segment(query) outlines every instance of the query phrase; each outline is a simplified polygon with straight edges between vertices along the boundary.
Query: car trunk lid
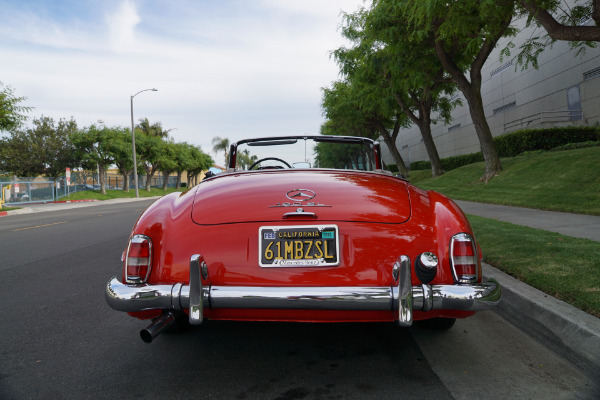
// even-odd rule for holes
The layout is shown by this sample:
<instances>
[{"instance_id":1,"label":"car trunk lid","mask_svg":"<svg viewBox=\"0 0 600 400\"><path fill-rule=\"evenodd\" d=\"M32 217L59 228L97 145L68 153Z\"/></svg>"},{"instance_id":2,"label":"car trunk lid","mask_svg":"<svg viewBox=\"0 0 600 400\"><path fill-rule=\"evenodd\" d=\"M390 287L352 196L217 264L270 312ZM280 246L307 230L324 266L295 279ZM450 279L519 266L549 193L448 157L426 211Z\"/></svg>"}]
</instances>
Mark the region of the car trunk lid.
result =
<instances>
[{"instance_id":1,"label":"car trunk lid","mask_svg":"<svg viewBox=\"0 0 600 400\"><path fill-rule=\"evenodd\" d=\"M226 224L250 222L274 222L288 219L296 220L370 222L397 224L407 221L410 217L410 202L406 182L395 177L378 173L349 171L311 170L277 170L239 173L226 175L202 182L196 191L192 213L192 218L195 223L205 225Z\"/></svg>"}]
</instances>

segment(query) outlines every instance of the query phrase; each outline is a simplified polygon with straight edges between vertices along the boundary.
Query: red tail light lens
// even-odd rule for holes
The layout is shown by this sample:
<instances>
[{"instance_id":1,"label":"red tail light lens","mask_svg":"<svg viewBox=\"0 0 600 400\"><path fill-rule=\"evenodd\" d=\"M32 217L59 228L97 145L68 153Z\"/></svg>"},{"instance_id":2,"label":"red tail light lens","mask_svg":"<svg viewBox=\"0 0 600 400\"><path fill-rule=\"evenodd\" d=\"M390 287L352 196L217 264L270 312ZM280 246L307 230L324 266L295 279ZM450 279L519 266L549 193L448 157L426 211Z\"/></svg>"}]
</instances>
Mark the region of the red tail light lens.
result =
<instances>
[{"instance_id":1,"label":"red tail light lens","mask_svg":"<svg viewBox=\"0 0 600 400\"><path fill-rule=\"evenodd\" d=\"M124 276L126 283L142 283L146 282L151 272L152 260L152 243L149 237L142 235L134 235L130 240L125 259L124 268Z\"/></svg>"},{"instance_id":2,"label":"red tail light lens","mask_svg":"<svg viewBox=\"0 0 600 400\"><path fill-rule=\"evenodd\" d=\"M461 283L475 283L478 279L479 267L475 240L469 234L461 233L451 237L450 248L450 259L455 281Z\"/></svg>"}]
</instances>

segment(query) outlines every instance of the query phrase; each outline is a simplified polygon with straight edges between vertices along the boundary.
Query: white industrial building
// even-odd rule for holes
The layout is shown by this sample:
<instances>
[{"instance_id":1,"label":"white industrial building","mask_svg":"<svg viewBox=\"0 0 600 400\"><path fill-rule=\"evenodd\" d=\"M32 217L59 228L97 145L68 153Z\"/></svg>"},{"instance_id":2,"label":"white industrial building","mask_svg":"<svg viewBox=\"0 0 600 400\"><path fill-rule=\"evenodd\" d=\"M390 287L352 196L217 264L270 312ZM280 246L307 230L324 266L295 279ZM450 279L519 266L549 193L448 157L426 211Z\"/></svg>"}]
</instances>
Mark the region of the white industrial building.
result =
<instances>
[{"instance_id":1,"label":"white industrial building","mask_svg":"<svg viewBox=\"0 0 600 400\"><path fill-rule=\"evenodd\" d=\"M557 42L543 51L538 58L539 68L535 69L531 65L525 70L515 62L518 48L532 33L530 29L521 32L512 40L515 45L510 58L500 59L500 52L510 40L503 38L489 57L482 71L482 94L487 120L494 137L523 128L541 128L572 125L582 125L587 126L600 125L600 47L587 49L584 55L576 56L577 51L571 49L567 42ZM470 116L467 101L459 90L457 96L462 99L463 105L454 109L451 122L447 125L439 124L432 126L432 133L440 158L443 158L480 151L480 145ZM396 143L404 161L408 166L411 162L429 159L419 130L415 125L401 131ZM383 144L384 157L385 161L394 164L393 159ZM524 25L525 19L513 21L515 26ZM594 22L589 20L581 23L590 25ZM542 33L541 28L536 29Z\"/></svg>"}]
</instances>

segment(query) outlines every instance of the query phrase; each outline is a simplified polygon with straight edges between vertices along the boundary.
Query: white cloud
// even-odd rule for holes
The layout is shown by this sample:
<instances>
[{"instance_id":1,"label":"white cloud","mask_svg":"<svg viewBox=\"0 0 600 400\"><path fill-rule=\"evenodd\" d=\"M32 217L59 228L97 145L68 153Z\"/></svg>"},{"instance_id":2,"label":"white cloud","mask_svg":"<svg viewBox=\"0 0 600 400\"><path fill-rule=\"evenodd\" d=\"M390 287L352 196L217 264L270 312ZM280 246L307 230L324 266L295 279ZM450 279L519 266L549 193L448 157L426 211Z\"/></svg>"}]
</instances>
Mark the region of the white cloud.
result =
<instances>
[{"instance_id":1,"label":"white cloud","mask_svg":"<svg viewBox=\"0 0 600 400\"><path fill-rule=\"evenodd\" d=\"M121 3L115 11L107 15L106 20L110 37L110 42L115 50L120 51L133 50L135 43L135 28L140 23L141 19L137 12L135 5L130 0L126 0L121 2Z\"/></svg>"}]
</instances>

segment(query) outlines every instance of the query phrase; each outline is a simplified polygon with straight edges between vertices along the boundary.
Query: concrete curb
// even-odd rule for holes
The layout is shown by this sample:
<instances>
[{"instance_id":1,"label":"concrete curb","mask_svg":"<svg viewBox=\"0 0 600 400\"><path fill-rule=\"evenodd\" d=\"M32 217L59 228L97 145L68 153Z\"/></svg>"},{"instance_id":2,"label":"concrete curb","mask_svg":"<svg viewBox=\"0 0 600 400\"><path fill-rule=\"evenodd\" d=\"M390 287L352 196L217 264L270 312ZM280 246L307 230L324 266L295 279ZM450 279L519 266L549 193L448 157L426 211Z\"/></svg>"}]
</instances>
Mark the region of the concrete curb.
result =
<instances>
[{"instance_id":1,"label":"concrete curb","mask_svg":"<svg viewBox=\"0 0 600 400\"><path fill-rule=\"evenodd\" d=\"M566 303L536 289L487 264L483 264L483 274L485 278L494 278L502 285L503 295L501 302L495 309L498 314L560 355L564 357L580 368L593 379L600 379L600 319L584 312Z\"/></svg>"}]
</instances>

